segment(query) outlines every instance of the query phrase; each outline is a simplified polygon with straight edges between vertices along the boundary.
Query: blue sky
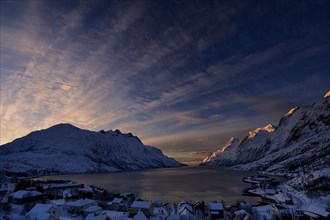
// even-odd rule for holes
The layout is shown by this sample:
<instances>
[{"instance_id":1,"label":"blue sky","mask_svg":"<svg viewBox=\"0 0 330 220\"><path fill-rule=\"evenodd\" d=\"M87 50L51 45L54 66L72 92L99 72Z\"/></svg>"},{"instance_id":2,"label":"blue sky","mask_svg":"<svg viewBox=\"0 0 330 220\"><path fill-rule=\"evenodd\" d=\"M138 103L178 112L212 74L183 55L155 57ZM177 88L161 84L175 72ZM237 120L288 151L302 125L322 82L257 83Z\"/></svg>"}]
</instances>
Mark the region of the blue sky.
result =
<instances>
[{"instance_id":1,"label":"blue sky","mask_svg":"<svg viewBox=\"0 0 330 220\"><path fill-rule=\"evenodd\" d=\"M1 145L38 129L42 129L58 123L70 123L81 128L93 130L106 130L118 128L124 132L131 132L140 137L145 144L155 145L168 154L186 163L196 163L210 151L214 151L232 136L243 137L249 130L271 123L277 124L279 118L292 107L312 102L321 98L330 87L330 1L196 1L184 0L154 1L134 0L122 1L30 1L2 0L1 5L1 98L0 102L1 118Z\"/></svg>"}]
</instances>

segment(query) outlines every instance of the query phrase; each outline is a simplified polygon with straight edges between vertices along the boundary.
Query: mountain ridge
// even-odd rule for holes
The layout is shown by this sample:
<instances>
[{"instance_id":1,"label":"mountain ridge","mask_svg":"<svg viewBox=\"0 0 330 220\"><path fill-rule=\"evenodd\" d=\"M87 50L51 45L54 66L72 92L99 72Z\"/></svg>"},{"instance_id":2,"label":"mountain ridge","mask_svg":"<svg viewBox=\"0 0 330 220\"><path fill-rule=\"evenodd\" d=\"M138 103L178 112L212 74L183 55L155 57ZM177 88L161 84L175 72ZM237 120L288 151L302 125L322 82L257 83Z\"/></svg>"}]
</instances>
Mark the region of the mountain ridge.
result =
<instances>
[{"instance_id":1,"label":"mountain ridge","mask_svg":"<svg viewBox=\"0 0 330 220\"><path fill-rule=\"evenodd\" d=\"M161 150L151 146L144 145L140 139L130 133L124 134L118 130L100 131L99 132L86 130L81 129L70 124L58 124L45 129L34 131L23 137L17 139L0 147L0 170L10 172L23 172L68 173L103 172L126 170L132 170L152 168L171 167L176 167L184 165L175 160L164 155Z\"/></svg>"},{"instance_id":2,"label":"mountain ridge","mask_svg":"<svg viewBox=\"0 0 330 220\"><path fill-rule=\"evenodd\" d=\"M225 150L209 161L207 156L202 162L200 166L223 167L229 167L242 170L252 170L281 175L299 175L299 173L321 169L327 166L330 162L330 95L325 95L323 99L310 105L292 108L289 112L282 117L276 127L269 127L267 132L259 133L265 130L258 128L252 131L248 132L247 136L240 142L238 146L231 150L235 156L227 157Z\"/></svg>"}]
</instances>

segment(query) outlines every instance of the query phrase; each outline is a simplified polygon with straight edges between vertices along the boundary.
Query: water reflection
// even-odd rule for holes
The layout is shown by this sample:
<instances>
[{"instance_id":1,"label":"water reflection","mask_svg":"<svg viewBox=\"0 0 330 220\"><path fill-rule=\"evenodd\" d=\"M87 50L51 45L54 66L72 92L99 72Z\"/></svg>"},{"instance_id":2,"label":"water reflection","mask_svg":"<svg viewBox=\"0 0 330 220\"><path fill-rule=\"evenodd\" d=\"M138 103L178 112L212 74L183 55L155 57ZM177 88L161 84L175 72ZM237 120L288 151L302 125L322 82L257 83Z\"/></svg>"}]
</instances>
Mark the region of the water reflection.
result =
<instances>
[{"instance_id":1,"label":"water reflection","mask_svg":"<svg viewBox=\"0 0 330 220\"><path fill-rule=\"evenodd\" d=\"M254 204L260 200L255 197L246 197L241 195L243 190L251 185L241 181L243 176L257 175L252 172L235 171L227 169L218 168L196 167L183 167L181 168L172 168L138 171L122 172L99 174L72 174L43 177L40 179L63 179L70 180L90 185L94 185L108 190L112 192L118 192L122 193L129 192L133 192L143 199L155 200L160 198L165 201L172 202L179 202L182 200L192 201L201 200L208 202L217 200L218 201L222 200L229 204L234 202L238 199L243 199Z\"/></svg>"}]
</instances>

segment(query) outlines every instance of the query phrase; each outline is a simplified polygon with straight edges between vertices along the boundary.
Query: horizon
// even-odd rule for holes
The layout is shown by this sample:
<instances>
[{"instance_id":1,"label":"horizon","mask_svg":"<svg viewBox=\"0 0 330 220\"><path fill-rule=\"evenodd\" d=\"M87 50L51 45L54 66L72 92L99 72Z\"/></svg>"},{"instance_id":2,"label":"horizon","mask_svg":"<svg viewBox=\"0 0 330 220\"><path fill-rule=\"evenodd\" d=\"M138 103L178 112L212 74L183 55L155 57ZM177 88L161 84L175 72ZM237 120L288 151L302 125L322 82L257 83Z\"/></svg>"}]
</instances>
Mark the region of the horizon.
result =
<instances>
[{"instance_id":1,"label":"horizon","mask_svg":"<svg viewBox=\"0 0 330 220\"><path fill-rule=\"evenodd\" d=\"M330 28L329 1L272 2L220 1L127 1L8 1L1 1L1 17L0 110L1 114L0 145L4 145L33 131L47 128L58 123L68 123L83 129L97 131L117 128L125 133L131 132L142 140L144 144L155 146L168 155L183 163L196 164L210 152L215 151L231 137L237 137L241 140L249 131L270 124L277 125L281 117L293 107L306 105L321 99L329 90L330 80Z\"/></svg>"}]
</instances>

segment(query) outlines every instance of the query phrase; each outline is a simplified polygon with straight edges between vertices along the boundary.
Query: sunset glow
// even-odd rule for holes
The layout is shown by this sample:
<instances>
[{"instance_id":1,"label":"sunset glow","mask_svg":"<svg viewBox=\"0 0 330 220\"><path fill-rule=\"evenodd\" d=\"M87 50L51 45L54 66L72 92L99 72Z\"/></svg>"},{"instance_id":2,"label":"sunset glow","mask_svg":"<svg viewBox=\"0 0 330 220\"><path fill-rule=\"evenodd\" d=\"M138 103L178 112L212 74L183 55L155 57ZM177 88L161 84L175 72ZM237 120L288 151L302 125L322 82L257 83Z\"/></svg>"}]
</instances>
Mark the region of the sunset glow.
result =
<instances>
[{"instance_id":1,"label":"sunset glow","mask_svg":"<svg viewBox=\"0 0 330 220\"><path fill-rule=\"evenodd\" d=\"M123 132L130 132L140 137L143 143L159 147L166 153L185 163L194 164L226 142L229 137L242 137L255 128L278 122L292 107L311 102L323 96L330 86L330 26L329 1L297 3L297 1L206 1L156 1L22 1L2 0L1 5L1 43L0 114L1 126L0 141L1 145L39 129L44 129L58 123L69 123L84 129L95 130L119 129Z\"/></svg>"}]
</instances>

